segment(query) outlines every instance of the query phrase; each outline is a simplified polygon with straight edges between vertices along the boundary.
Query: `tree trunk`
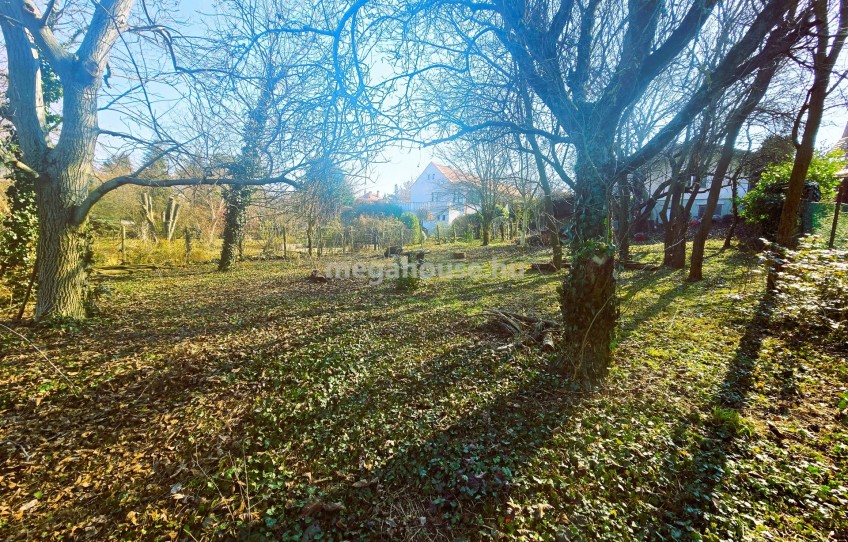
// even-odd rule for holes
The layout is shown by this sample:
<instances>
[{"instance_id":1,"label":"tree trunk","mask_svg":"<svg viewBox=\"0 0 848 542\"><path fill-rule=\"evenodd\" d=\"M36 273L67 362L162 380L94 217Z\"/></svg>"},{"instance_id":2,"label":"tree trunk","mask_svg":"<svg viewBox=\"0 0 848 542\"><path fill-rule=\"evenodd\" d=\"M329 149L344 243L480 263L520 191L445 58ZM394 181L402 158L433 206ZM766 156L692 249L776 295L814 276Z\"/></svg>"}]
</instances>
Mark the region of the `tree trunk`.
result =
<instances>
[{"instance_id":1,"label":"tree trunk","mask_svg":"<svg viewBox=\"0 0 848 542\"><path fill-rule=\"evenodd\" d=\"M482 246L489 246L490 235L491 221L484 218L481 221L481 230Z\"/></svg>"},{"instance_id":2,"label":"tree trunk","mask_svg":"<svg viewBox=\"0 0 848 542\"><path fill-rule=\"evenodd\" d=\"M560 306L564 324L562 348L564 370L572 377L583 382L596 383L607 374L611 356L611 345L618 315L615 293L616 282L614 275L614 250L608 238L607 221L607 193L606 172L594 164L604 164L603 157L591 156L578 150L576 173L575 214L573 224L574 236L571 247L571 268L560 289Z\"/></svg>"},{"instance_id":3,"label":"tree trunk","mask_svg":"<svg viewBox=\"0 0 848 542\"><path fill-rule=\"evenodd\" d=\"M835 202L834 212L828 244L828 249L834 249L836 234L838 226L840 213L843 202L848 201L848 179L843 179L838 188L837 194Z\"/></svg>"},{"instance_id":4,"label":"tree trunk","mask_svg":"<svg viewBox=\"0 0 848 542\"><path fill-rule=\"evenodd\" d=\"M618 226L618 252L620 260L625 261L630 259L631 216L630 201L631 197L630 182L630 176L624 176L619 182L619 199Z\"/></svg>"},{"instance_id":5,"label":"tree trunk","mask_svg":"<svg viewBox=\"0 0 848 542\"><path fill-rule=\"evenodd\" d=\"M543 193L543 205L545 217L545 225L549 232L549 242L552 249L552 261L555 268L560 269L562 266L562 247L559 236L559 230L554 212L552 189L547 174L540 152L534 149L534 157L539 175L540 183Z\"/></svg>"},{"instance_id":6,"label":"tree trunk","mask_svg":"<svg viewBox=\"0 0 848 542\"><path fill-rule=\"evenodd\" d=\"M38 267L37 296L34 316L37 321L54 318L82 319L86 316L85 303L85 292L91 261L91 252L89 239L85 232L86 222L78 226L73 224L73 207L66 204L74 201L74 195L84 194L87 178L72 178L69 171L60 177L39 179L37 186L39 233L36 259Z\"/></svg>"},{"instance_id":7,"label":"tree trunk","mask_svg":"<svg viewBox=\"0 0 848 542\"><path fill-rule=\"evenodd\" d=\"M252 189L247 187L233 186L225 189L224 196L226 203L222 249L220 261L218 267L219 271L226 271L232 268L238 258L244 235L244 228L247 218L247 208L249 204Z\"/></svg>"},{"instance_id":8,"label":"tree trunk","mask_svg":"<svg viewBox=\"0 0 848 542\"><path fill-rule=\"evenodd\" d=\"M828 45L830 38L828 23L828 6L826 0L818 0L814 5L818 22L817 48L814 59L814 82L810 89L808 100L808 111L801 142L798 148L790 177L789 184L777 231L777 244L783 247L795 248L797 244L797 235L799 214L806 177L814 153L816 137L823 115L831 73L846 38L845 30L848 25L848 6L844 0L840 4L839 30L834 37L834 43L828 53ZM769 277L769 286L773 284L776 275L772 272Z\"/></svg>"},{"instance_id":9,"label":"tree trunk","mask_svg":"<svg viewBox=\"0 0 848 542\"><path fill-rule=\"evenodd\" d=\"M722 248L722 250L729 249L734 235L740 219L738 205L738 173L731 178L732 201L732 212L733 220L725 238Z\"/></svg>"},{"instance_id":10,"label":"tree trunk","mask_svg":"<svg viewBox=\"0 0 848 542\"><path fill-rule=\"evenodd\" d=\"M685 183L684 178L678 178L675 182L672 190L669 217L665 225L664 238L664 255L662 265L673 269L684 269L686 261L686 234L688 227L688 217L682 202Z\"/></svg>"}]
</instances>

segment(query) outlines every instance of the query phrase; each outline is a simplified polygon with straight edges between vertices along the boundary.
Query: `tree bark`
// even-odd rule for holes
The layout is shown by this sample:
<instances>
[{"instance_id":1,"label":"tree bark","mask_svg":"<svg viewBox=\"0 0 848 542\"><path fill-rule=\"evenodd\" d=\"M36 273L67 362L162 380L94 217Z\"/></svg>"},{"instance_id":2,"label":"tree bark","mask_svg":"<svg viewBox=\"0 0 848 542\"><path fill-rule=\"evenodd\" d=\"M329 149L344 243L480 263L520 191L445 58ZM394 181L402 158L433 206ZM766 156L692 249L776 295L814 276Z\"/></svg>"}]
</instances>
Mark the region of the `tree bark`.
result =
<instances>
[{"instance_id":1,"label":"tree bark","mask_svg":"<svg viewBox=\"0 0 848 542\"><path fill-rule=\"evenodd\" d=\"M490 241L491 227L492 219L488 217L488 213L484 212L480 212L481 223L480 227L481 233L482 246L488 246Z\"/></svg>"},{"instance_id":2,"label":"tree bark","mask_svg":"<svg viewBox=\"0 0 848 542\"><path fill-rule=\"evenodd\" d=\"M39 241L37 247L38 274L36 303L34 316L37 321L53 318L83 319L86 315L85 304L85 291L91 264L91 250L88 236L85 231L87 224L74 225L72 218L74 210L72 205L62 204L73 200L81 201L80 195L86 192L88 178L81 175L70 175L70 169L54 180L43 174L36 184L39 224Z\"/></svg>"},{"instance_id":3,"label":"tree bark","mask_svg":"<svg viewBox=\"0 0 848 542\"><path fill-rule=\"evenodd\" d=\"M738 171L736 176L735 174L731 179L732 201L732 213L733 219L730 228L729 228L722 247L722 250L729 249L736 229L738 226L740 218L738 204Z\"/></svg>"},{"instance_id":4,"label":"tree bark","mask_svg":"<svg viewBox=\"0 0 848 542\"><path fill-rule=\"evenodd\" d=\"M601 153L578 148L575 170L576 174L575 213L572 226L574 236L571 247L571 267L560 288L560 307L564 323L562 347L563 367L568 375L581 382L596 383L606 376L611 358L611 345L618 315L618 309L615 295L616 281L614 275L614 246L609 242L607 224L608 211L607 195L609 171L596 165L608 163Z\"/></svg>"},{"instance_id":5,"label":"tree bark","mask_svg":"<svg viewBox=\"0 0 848 542\"><path fill-rule=\"evenodd\" d=\"M671 195L669 217L665 224L664 235L664 255L662 265L673 269L684 269L686 260L686 235L688 227L689 217L682 202L684 195L686 181L685 174L675 180Z\"/></svg>"},{"instance_id":6,"label":"tree bark","mask_svg":"<svg viewBox=\"0 0 848 542\"><path fill-rule=\"evenodd\" d=\"M225 213L222 252L218 267L219 271L228 271L236 262L239 255L239 248L242 244L247 216L247 208L249 204L252 189L247 187L233 186L225 190L224 198L227 202Z\"/></svg>"}]
</instances>

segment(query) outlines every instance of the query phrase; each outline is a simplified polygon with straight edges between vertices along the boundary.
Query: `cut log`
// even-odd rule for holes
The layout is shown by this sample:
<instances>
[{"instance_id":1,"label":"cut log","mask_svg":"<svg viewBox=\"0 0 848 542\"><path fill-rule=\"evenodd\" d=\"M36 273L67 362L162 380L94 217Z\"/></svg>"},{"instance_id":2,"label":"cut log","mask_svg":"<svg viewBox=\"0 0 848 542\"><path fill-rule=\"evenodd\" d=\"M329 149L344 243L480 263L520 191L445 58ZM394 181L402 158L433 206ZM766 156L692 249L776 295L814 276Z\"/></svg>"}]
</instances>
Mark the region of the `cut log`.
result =
<instances>
[{"instance_id":1,"label":"cut log","mask_svg":"<svg viewBox=\"0 0 848 542\"><path fill-rule=\"evenodd\" d=\"M466 258L466 253L464 252L453 252L452 255L452 259L457 260L465 260Z\"/></svg>"},{"instance_id":2,"label":"cut log","mask_svg":"<svg viewBox=\"0 0 848 542\"><path fill-rule=\"evenodd\" d=\"M322 274L319 270L313 270L307 280L314 283L324 283L328 282L327 277Z\"/></svg>"},{"instance_id":3,"label":"cut log","mask_svg":"<svg viewBox=\"0 0 848 542\"><path fill-rule=\"evenodd\" d=\"M552 332L547 331L543 333L542 340L542 350L549 352L553 351L555 348Z\"/></svg>"}]
</instances>

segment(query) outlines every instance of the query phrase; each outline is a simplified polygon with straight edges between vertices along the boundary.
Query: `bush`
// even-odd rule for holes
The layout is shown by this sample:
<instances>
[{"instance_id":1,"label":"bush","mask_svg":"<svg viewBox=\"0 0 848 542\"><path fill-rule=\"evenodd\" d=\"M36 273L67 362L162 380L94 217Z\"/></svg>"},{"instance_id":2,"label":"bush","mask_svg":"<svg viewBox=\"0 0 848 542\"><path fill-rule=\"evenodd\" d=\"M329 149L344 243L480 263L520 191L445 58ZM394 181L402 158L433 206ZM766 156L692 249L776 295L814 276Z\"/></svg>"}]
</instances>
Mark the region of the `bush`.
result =
<instances>
[{"instance_id":1,"label":"bush","mask_svg":"<svg viewBox=\"0 0 848 542\"><path fill-rule=\"evenodd\" d=\"M411 244L417 244L421 242L421 231L419 219L414 213L409 212L405 212L400 215L400 221L412 232L412 237L408 243Z\"/></svg>"},{"instance_id":2,"label":"bush","mask_svg":"<svg viewBox=\"0 0 848 542\"><path fill-rule=\"evenodd\" d=\"M481 223L479 213L474 213L458 217L452 222L452 226L456 231L458 237L463 238L469 241L478 234Z\"/></svg>"},{"instance_id":3,"label":"bush","mask_svg":"<svg viewBox=\"0 0 848 542\"><path fill-rule=\"evenodd\" d=\"M793 328L803 335L814 336L837 345L844 344L845 333L848 328L848 251L813 248L813 238L805 238L798 251L786 251L780 261L784 265L778 276L774 317L776 322Z\"/></svg>"},{"instance_id":4,"label":"bush","mask_svg":"<svg viewBox=\"0 0 848 542\"><path fill-rule=\"evenodd\" d=\"M385 217L400 217L403 213L402 209L399 205L387 202L356 202L350 209L343 212L343 220L348 222L360 216Z\"/></svg>"},{"instance_id":5,"label":"bush","mask_svg":"<svg viewBox=\"0 0 848 542\"><path fill-rule=\"evenodd\" d=\"M792 169L794 164L792 159L765 168L759 182L742 198L741 214L747 223L757 226L760 235L773 240L779 222ZM810 192L814 190L813 185L817 185L822 201L832 201L840 179L835 174L844 167L844 153L840 150L835 150L828 153L816 153L808 171L807 178Z\"/></svg>"}]
</instances>

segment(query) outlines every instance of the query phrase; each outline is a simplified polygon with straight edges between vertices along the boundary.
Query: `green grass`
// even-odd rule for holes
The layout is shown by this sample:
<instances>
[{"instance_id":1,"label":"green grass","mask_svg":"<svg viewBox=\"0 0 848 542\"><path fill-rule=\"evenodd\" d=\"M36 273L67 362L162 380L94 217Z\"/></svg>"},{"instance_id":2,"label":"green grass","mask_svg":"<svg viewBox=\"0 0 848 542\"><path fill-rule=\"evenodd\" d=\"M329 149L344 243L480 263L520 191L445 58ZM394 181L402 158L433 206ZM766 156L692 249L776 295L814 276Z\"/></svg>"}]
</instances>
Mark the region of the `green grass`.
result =
<instances>
[{"instance_id":1,"label":"green grass","mask_svg":"<svg viewBox=\"0 0 848 542\"><path fill-rule=\"evenodd\" d=\"M587 395L548 369L551 361L535 349L512 348L488 326L483 309L497 307L555 318L558 276L531 274L515 279L427 280L413 292L399 292L391 283L370 287L365 279L343 279L317 285L305 280L311 269L325 264L306 261L247 262L226 276L209 264L104 279L109 293L98 303L102 313L90 322L61 328L20 330L72 381L72 386L24 341L0 331L4 356L0 371L0 539L80 538L130 540L242 538L252 540L471 540L494 539L539 540L826 540L848 536L848 428L840 406L848 381L844 354L799 345L769 324L768 307L761 302L764 277L754 257L709 244L705 282L687 284L683 271L623 272L620 278L621 320L612 373L601 390ZM545 255L502 245L485 248L464 245L470 259L488 270L493 254L502 262L544 261ZM658 261L658 246L635 246L636 259ZM446 261L452 246L430 247L432 261Z\"/></svg>"}]
</instances>

